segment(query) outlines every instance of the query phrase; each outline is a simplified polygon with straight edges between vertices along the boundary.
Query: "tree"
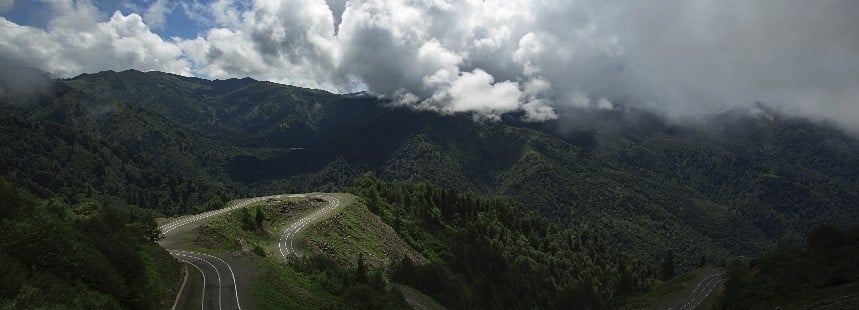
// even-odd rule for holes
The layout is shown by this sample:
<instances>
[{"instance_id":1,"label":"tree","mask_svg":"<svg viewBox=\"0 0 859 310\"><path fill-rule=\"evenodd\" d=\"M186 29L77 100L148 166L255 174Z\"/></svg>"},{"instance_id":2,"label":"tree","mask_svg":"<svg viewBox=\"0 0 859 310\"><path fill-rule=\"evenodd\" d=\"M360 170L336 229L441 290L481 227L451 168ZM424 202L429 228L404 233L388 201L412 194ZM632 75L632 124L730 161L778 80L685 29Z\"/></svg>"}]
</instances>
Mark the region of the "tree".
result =
<instances>
[{"instance_id":1,"label":"tree","mask_svg":"<svg viewBox=\"0 0 859 310\"><path fill-rule=\"evenodd\" d=\"M164 238L162 232L154 218L150 215L149 215L141 221L145 240L153 242L157 242Z\"/></svg>"},{"instance_id":2,"label":"tree","mask_svg":"<svg viewBox=\"0 0 859 310\"><path fill-rule=\"evenodd\" d=\"M356 281L360 283L364 283L364 284L368 283L367 268L364 261L363 257L363 253L359 253L356 270Z\"/></svg>"},{"instance_id":3,"label":"tree","mask_svg":"<svg viewBox=\"0 0 859 310\"><path fill-rule=\"evenodd\" d=\"M265 216L261 209L262 208L256 208L255 220L257 225L257 226L262 227L263 221L265 220Z\"/></svg>"},{"instance_id":4,"label":"tree","mask_svg":"<svg viewBox=\"0 0 859 310\"><path fill-rule=\"evenodd\" d=\"M674 268L673 255L673 251L669 250L666 254L663 262L662 269L663 280L668 280L674 277Z\"/></svg>"},{"instance_id":5,"label":"tree","mask_svg":"<svg viewBox=\"0 0 859 310\"><path fill-rule=\"evenodd\" d=\"M632 275L630 270L626 266L624 259L620 259L618 267L618 271L620 274L620 278L617 285L616 291L618 295L625 295L632 292L634 285Z\"/></svg>"},{"instance_id":6,"label":"tree","mask_svg":"<svg viewBox=\"0 0 859 310\"><path fill-rule=\"evenodd\" d=\"M215 195L205 204L204 209L207 210L215 210L223 208L225 204L221 196L219 195Z\"/></svg>"}]
</instances>

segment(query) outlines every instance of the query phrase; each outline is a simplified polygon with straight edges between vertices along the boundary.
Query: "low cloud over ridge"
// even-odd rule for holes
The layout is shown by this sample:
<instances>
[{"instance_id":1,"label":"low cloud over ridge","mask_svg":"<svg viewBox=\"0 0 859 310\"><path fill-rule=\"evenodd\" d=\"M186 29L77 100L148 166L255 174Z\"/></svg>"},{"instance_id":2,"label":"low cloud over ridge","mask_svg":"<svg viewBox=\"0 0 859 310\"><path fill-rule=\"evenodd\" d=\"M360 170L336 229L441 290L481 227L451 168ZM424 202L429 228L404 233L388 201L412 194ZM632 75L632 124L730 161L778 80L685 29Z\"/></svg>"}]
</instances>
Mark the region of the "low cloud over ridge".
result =
<instances>
[{"instance_id":1,"label":"low cloud over ridge","mask_svg":"<svg viewBox=\"0 0 859 310\"><path fill-rule=\"evenodd\" d=\"M149 29L163 25L164 10L154 11L145 19L134 13L103 14L90 1L51 0L54 16L45 30L21 25L0 18L0 55L64 77L108 69L157 70L209 78L249 77L340 92L367 90L396 100L397 104L444 113L473 113L478 119L496 119L507 112L520 112L530 121L553 119L571 108L613 109L617 103L644 106L673 118L685 118L732 108L753 108L758 101L790 114L833 121L850 130L859 131L859 18L859 2L850 0L827 0L812 2L800 0L647 0L643 1L593 0L485 0L448 1L444 0L242 0L186 1L167 11L187 13L191 20L208 21L208 29L194 38L162 38ZM166 1L156 1L160 10Z\"/></svg>"}]
</instances>

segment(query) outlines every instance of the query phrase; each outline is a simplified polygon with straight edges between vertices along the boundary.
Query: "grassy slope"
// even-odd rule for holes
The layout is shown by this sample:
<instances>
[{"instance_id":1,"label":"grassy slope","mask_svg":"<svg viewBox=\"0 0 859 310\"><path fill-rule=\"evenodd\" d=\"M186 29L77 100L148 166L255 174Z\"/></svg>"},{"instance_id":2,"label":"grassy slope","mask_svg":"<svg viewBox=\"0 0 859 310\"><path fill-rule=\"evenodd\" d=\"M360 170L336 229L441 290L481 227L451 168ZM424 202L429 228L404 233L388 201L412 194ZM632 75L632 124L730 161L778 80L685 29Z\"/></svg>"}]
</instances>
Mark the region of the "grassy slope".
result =
<instances>
[{"instance_id":1,"label":"grassy slope","mask_svg":"<svg viewBox=\"0 0 859 310\"><path fill-rule=\"evenodd\" d=\"M159 300L158 308L167 308L171 307L182 281L183 276L178 265L171 255L162 248L156 244L146 244L141 247L138 252L144 262L145 268L146 283L144 299L149 300Z\"/></svg>"},{"instance_id":2,"label":"grassy slope","mask_svg":"<svg viewBox=\"0 0 859 310\"><path fill-rule=\"evenodd\" d=\"M419 263L426 261L423 257L398 236L396 232L376 215L369 211L363 202L351 195L341 195L346 205L339 213L333 214L331 218L314 226L313 229L307 230L301 243L304 247L316 253L330 256L345 266L355 266L358 253L364 253L364 258L367 264L376 268L386 269L388 265L407 256L413 261ZM353 202L348 203L346 199Z\"/></svg>"}]
</instances>

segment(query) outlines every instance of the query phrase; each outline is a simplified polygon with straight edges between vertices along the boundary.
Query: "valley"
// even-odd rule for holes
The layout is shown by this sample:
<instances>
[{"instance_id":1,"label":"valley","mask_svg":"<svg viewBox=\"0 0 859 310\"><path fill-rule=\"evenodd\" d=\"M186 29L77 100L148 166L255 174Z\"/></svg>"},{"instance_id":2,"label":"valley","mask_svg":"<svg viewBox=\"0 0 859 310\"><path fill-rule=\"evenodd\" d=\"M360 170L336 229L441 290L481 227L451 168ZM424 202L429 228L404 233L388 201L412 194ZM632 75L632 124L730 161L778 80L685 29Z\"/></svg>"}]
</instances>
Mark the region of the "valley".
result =
<instances>
[{"instance_id":1,"label":"valley","mask_svg":"<svg viewBox=\"0 0 859 310\"><path fill-rule=\"evenodd\" d=\"M657 1L548 0L0 0L0 309L429 310L606 310L859 309L859 35L859 0Z\"/></svg>"}]
</instances>

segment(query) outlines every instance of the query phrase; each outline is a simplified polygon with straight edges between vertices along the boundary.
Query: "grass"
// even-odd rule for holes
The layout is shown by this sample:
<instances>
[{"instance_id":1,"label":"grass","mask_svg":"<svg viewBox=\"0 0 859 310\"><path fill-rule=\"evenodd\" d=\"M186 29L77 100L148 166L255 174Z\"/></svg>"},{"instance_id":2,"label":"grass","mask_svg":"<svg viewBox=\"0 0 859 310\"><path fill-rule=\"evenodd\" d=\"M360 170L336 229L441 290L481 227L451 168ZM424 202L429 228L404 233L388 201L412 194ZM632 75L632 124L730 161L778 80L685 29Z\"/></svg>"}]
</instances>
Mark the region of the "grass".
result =
<instances>
[{"instance_id":1,"label":"grass","mask_svg":"<svg viewBox=\"0 0 859 310\"><path fill-rule=\"evenodd\" d=\"M178 267L170 255L156 244L145 244L138 251L144 263L145 274L146 280L144 297L146 300L159 301L157 308L169 308L174 300L182 281L182 275Z\"/></svg>"},{"instance_id":2,"label":"grass","mask_svg":"<svg viewBox=\"0 0 859 310\"><path fill-rule=\"evenodd\" d=\"M251 293L258 309L322 309L332 307L336 298L317 285L310 276L298 272L286 265L271 259L260 259L255 262L258 277L252 282Z\"/></svg>"}]
</instances>

